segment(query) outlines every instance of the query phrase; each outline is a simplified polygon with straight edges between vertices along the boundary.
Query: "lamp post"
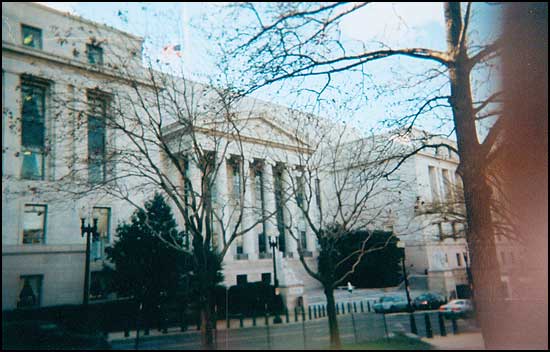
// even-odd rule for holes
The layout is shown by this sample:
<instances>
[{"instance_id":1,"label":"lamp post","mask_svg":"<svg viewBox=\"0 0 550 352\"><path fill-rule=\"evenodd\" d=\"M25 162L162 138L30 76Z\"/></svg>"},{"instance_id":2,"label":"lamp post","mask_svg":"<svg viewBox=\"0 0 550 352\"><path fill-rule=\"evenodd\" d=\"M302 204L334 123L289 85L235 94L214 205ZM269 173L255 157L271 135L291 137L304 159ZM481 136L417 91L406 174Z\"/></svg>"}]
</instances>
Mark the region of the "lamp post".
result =
<instances>
[{"instance_id":1,"label":"lamp post","mask_svg":"<svg viewBox=\"0 0 550 352\"><path fill-rule=\"evenodd\" d=\"M275 249L277 248L277 238L273 236L269 236L269 244L272 249L273 255L273 261L274 281L275 293L277 297L279 294L279 289L277 276L276 267L276 253ZM278 324L283 322L279 315L277 309L275 309L275 317L273 321L274 324Z\"/></svg>"},{"instance_id":2,"label":"lamp post","mask_svg":"<svg viewBox=\"0 0 550 352\"><path fill-rule=\"evenodd\" d=\"M413 312L411 304L411 300L409 290L409 286L408 279L406 271L405 262L405 243L401 241L397 241L396 246L403 249L402 264L403 275L405 283L405 288L407 299L411 331L413 334L417 334L417 330L415 321L413 316Z\"/></svg>"},{"instance_id":3,"label":"lamp post","mask_svg":"<svg viewBox=\"0 0 550 352\"><path fill-rule=\"evenodd\" d=\"M97 240L99 236L97 229L98 219L93 217L93 225L85 224L86 221L84 213L81 208L80 216L81 224L81 235L83 238L86 234L86 248L85 271L84 287L83 300L83 305L88 306L89 296L90 267L90 236L93 236L93 240Z\"/></svg>"}]
</instances>

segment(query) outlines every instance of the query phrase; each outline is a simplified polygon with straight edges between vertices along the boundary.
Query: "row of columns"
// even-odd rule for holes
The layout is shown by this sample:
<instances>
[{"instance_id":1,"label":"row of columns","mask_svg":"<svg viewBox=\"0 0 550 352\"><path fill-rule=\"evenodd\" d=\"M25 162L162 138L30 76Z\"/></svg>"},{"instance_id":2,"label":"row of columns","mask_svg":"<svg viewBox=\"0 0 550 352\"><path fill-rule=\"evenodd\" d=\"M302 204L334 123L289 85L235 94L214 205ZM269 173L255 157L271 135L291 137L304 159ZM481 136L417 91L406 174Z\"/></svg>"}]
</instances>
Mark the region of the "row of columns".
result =
<instances>
[{"instance_id":1,"label":"row of columns","mask_svg":"<svg viewBox=\"0 0 550 352\"><path fill-rule=\"evenodd\" d=\"M258 259L259 250L258 235L262 233L263 229L262 223L254 224L262 215L254 207L261 207L256 202L259 197L255 193L255 175L253 169L255 165L253 161L245 160L240 160L241 170L244 174L245 185L241 185L241 191L245 188L243 215L240 230L247 229L254 225L254 228L243 235L243 253L248 255L248 259ZM228 182L234 182L229 179L227 169L229 157L226 157L219 166L215 181L216 197L215 211L222 217L226 228L233 229L239 215L238 208L234 209L230 201ZM269 219L265 220L266 236L278 236L274 179L273 170L276 166L275 162L264 161L262 172L263 176L264 205L265 209L264 215L273 214ZM295 201L295 197L291 196L287 201L286 205L288 209L284 209L284 220L287 227L291 220L299 241L299 231L296 227L301 221L301 211ZM200 196L201 171L190 161L189 166L189 174L195 193ZM285 229L286 243L286 252L292 252L297 257L298 244ZM305 225L307 250L313 251L314 247L313 239L307 226ZM223 245L222 231L217 220L214 227L219 247ZM283 172L283 190L291 184L289 172ZM224 260L230 261L235 259L236 249L232 248ZM266 253L270 252L268 242L266 237ZM231 246L236 248L236 240ZM228 231L227 236L231 235Z\"/></svg>"}]
</instances>

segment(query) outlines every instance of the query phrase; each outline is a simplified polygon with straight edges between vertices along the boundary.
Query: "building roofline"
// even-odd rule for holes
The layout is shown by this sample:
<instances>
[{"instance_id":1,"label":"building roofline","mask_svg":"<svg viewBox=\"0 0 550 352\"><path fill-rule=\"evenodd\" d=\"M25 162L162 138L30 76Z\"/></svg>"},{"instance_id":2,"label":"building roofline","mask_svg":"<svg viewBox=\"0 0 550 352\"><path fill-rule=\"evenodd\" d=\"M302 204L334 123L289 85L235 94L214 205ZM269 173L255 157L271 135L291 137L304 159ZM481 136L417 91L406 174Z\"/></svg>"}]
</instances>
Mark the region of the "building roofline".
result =
<instances>
[{"instance_id":1,"label":"building roofline","mask_svg":"<svg viewBox=\"0 0 550 352\"><path fill-rule=\"evenodd\" d=\"M18 2L24 4L33 6L50 12L55 14L64 16L92 26L101 27L109 31L118 33L126 36L132 39L143 42L145 38L123 31L109 25L93 21L85 18L81 16L72 14L67 11L61 11L39 3L33 2Z\"/></svg>"}]
</instances>

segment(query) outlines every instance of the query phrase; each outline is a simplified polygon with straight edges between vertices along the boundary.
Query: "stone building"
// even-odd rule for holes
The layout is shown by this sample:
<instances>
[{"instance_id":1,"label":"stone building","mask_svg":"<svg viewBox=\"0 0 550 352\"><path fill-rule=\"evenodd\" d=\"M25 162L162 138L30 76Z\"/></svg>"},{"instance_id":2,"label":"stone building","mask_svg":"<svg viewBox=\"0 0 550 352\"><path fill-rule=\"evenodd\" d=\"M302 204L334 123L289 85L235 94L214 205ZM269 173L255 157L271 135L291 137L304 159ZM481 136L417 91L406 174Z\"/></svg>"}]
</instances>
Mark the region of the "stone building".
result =
<instances>
[{"instance_id":1,"label":"stone building","mask_svg":"<svg viewBox=\"0 0 550 352\"><path fill-rule=\"evenodd\" d=\"M131 144L127 137L113 131L103 122L106 117L134 107L127 104L116 110L114 102L122 95L135 96L135 84L147 91L155 90L155 83L148 79L141 58L143 39L121 31L33 3L3 3L2 99L3 109L2 140L2 310L28 306L46 306L82 303L84 282L85 240L80 231L82 212L98 219L100 238L92 243L90 271L90 299L107 299L101 289L104 281L101 270L107 263L104 251L114 239L116 224L129 219L133 209L128 202L98 187L110 180L123 179L122 188L130 191L129 200L139 205L152 195L156 187L131 176L134 164L120 158L120 151ZM233 132L229 132L226 120L210 115L197 120L194 136L219 167L213 183L213 211L221 221L214 225L212 245L220 249L224 242L222 225L248 231L231 243L224 258L225 285L264 280L273 282L273 260L268 238L277 236L279 247L276 252L278 280L288 307L294 306L300 297L306 300L308 291L319 288L320 284L306 273L297 255L299 247L311 266L315 267L318 248L316 238L301 215L297 204L305 200L303 181L309 185L313 219L319 219L318 209L331 209L330 173L319 172L314 178L304 179L304 169L318 143L314 128L304 128L305 115L284 107L248 98L243 101L233 119ZM458 160L443 149L436 154L422 152L407 161L399 172L402 178L414 183L412 188L393 189L398 204L385 210L384 221L376 225L394 230L406 244L407 260L414 272L428 275L429 288L449 292L464 282L466 248L459 221L450 218L437 221L427 205L443 203L444 198L456 196L450 185L459 184L455 172ZM195 188L200 184L200 171L194 162L187 128L173 121L162 128L163 140L172 143ZM163 153L155 153L151 158L184 194L185 186ZM350 146L361 142L356 135L347 135ZM184 226L183 219L174 211L180 226Z\"/></svg>"}]
</instances>

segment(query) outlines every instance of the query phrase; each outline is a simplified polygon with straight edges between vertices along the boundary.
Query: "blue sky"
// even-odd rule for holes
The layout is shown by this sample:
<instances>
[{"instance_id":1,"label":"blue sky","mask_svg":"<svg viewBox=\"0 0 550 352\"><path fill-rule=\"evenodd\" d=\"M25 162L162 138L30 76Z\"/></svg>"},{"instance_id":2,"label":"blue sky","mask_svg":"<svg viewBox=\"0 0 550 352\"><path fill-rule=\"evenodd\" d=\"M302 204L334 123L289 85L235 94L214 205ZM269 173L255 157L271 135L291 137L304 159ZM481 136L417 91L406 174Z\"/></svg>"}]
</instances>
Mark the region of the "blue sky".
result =
<instances>
[{"instance_id":1,"label":"blue sky","mask_svg":"<svg viewBox=\"0 0 550 352\"><path fill-rule=\"evenodd\" d=\"M228 3L148 3L144 2L132 3L90 3L68 2L66 3L41 3L57 9L70 12L91 20L109 25L145 38L145 53L155 60L159 58L166 67L180 68L182 63L187 76L200 81L214 72L214 59L208 55L208 50L216 43L212 40L207 40L195 27L207 28L218 20L215 15L220 6L226 6ZM365 43L383 42L393 48L404 47L424 47L445 51L445 34L442 3L372 3L347 18L341 25L342 32L347 40ZM387 94L379 96L373 91L365 95L367 99L360 99L354 103L357 108L355 112L346 117L346 121L357 128L366 129L377 127L379 122L388 116L395 117L405 113L402 106L396 105L397 101L405 100L406 96ZM395 58L396 59L376 61L376 65L370 64L369 68L374 84L393 85L401 78L404 72L414 73L425 71L426 64L413 59ZM474 14L471 25L470 37L479 42L485 42L498 34L500 6L475 3ZM284 89L275 91L275 87L255 93L257 97L286 105L293 96L284 94ZM162 47L168 44L181 44L183 48L183 58L167 60L161 56ZM484 96L499 83L495 81L488 82L480 76L480 84L474 95ZM332 105L319 106L317 113L327 116L340 109ZM437 122L427 119L422 127L430 129L439 129ZM449 132L451 127L447 125L442 127L445 132ZM244 17L233 24L239 27L239 21L245 21ZM341 85L345 88L346 77ZM348 95L357 94L350 91ZM298 107L302 103L298 100Z\"/></svg>"}]
</instances>

